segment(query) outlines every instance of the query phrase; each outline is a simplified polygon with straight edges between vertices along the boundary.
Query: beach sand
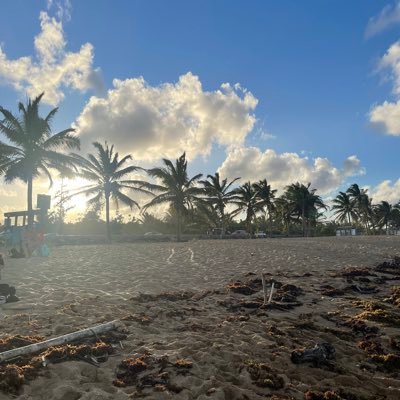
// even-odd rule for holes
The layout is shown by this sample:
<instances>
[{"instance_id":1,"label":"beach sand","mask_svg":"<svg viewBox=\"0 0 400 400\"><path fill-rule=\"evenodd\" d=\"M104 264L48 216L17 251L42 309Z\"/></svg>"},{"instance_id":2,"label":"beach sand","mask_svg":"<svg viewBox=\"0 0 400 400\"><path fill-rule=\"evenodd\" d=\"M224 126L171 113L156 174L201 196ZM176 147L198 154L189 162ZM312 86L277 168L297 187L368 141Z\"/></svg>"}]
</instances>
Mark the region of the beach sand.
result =
<instances>
[{"instance_id":1,"label":"beach sand","mask_svg":"<svg viewBox=\"0 0 400 400\"><path fill-rule=\"evenodd\" d=\"M400 255L400 237L321 238L193 241L185 243L150 243L55 247L48 258L9 260L2 274L2 282L16 287L20 302L0 305L0 328L2 335L39 335L50 338L116 319L122 319L126 336L121 345L107 361L96 366L83 361L68 361L43 367L38 378L29 381L18 394L0 393L0 398L73 400L146 398L157 399L304 399L306 391L325 392L330 390L341 393L341 397L307 397L311 399L400 399L400 360L391 370L375 356L379 353L400 356L396 344L400 337L400 303L386 301L394 287L400 284L400 272L392 274L376 272L375 266L391 256ZM164 372L168 374L146 385L138 376L137 384L123 387L114 384L121 361L134 355L142 357L154 373ZM321 342L331 343L336 352L334 360L321 364L291 362L293 350L312 347ZM276 281L275 306L259 309L257 302L264 300L259 280L262 272L266 273L268 288L272 279ZM238 281L248 285L251 295L244 295L226 287L228 283ZM372 313L380 307L390 313L390 322ZM367 328L379 328L377 332L354 327L350 321L364 321ZM381 344L382 349L367 353L370 342ZM159 293L186 291L180 296ZM179 365L176 360L187 360L191 365ZM345 275L349 269L368 269Z\"/></svg>"}]
</instances>

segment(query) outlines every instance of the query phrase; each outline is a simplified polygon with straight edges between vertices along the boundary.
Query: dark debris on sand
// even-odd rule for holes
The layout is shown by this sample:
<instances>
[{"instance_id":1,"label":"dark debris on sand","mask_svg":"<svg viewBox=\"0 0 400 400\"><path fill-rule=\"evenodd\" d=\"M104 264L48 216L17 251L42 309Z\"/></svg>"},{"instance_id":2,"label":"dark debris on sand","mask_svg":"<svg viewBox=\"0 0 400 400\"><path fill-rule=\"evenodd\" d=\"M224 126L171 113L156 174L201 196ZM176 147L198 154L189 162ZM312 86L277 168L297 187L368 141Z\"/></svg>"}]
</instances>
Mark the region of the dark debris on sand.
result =
<instances>
[{"instance_id":1,"label":"dark debris on sand","mask_svg":"<svg viewBox=\"0 0 400 400\"><path fill-rule=\"evenodd\" d=\"M85 343L68 344L51 347L41 352L35 354L19 357L13 360L13 363L6 363L0 364L0 390L6 393L13 395L19 394L24 384L37 377L45 366L51 363L57 363L66 361L77 360L85 361L96 365L107 360L109 355L115 352L113 344L118 336L118 340L122 336L113 333L103 335L91 342ZM0 347L1 351L5 351L42 341L44 338L40 336L31 336L9 335L0 339ZM109 339L109 341L104 341L100 338Z\"/></svg>"},{"instance_id":2,"label":"dark debris on sand","mask_svg":"<svg viewBox=\"0 0 400 400\"><path fill-rule=\"evenodd\" d=\"M283 378L277 374L277 371L265 364L250 360L245 362L244 366L246 369L255 385L259 387L264 387L276 390L282 389L284 387L285 383Z\"/></svg>"},{"instance_id":3,"label":"dark debris on sand","mask_svg":"<svg viewBox=\"0 0 400 400\"><path fill-rule=\"evenodd\" d=\"M365 398L364 397L360 397L356 395L346 391L339 389L340 390L335 390L323 391L325 392L309 390L304 394L304 399L307 400L365 400Z\"/></svg>"},{"instance_id":4,"label":"dark debris on sand","mask_svg":"<svg viewBox=\"0 0 400 400\"><path fill-rule=\"evenodd\" d=\"M182 388L173 383L174 378L178 375L187 375L194 364L190 361L185 359L177 359L172 363L167 356L155 357L149 352L141 354L136 354L121 361L117 368L116 379L112 382L115 386L119 387L136 386L137 391L134 397L140 397L146 389L153 389L164 392L177 393L182 392Z\"/></svg>"}]
</instances>

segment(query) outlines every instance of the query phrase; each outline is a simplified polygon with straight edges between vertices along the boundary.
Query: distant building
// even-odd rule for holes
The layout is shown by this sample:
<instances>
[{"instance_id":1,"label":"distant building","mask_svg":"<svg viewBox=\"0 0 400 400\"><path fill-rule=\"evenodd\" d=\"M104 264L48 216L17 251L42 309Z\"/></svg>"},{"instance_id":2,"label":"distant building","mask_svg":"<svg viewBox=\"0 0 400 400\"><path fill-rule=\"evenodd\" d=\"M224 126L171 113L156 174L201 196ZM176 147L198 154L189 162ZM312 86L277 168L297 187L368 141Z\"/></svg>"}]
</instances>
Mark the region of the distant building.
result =
<instances>
[{"instance_id":1,"label":"distant building","mask_svg":"<svg viewBox=\"0 0 400 400\"><path fill-rule=\"evenodd\" d=\"M338 227L336 230L336 236L354 236L358 235L357 229L353 227L349 226L347 227Z\"/></svg>"},{"instance_id":2,"label":"distant building","mask_svg":"<svg viewBox=\"0 0 400 400\"><path fill-rule=\"evenodd\" d=\"M398 229L392 228L390 228L386 230L386 234L389 235L399 235L400 237L400 230Z\"/></svg>"}]
</instances>

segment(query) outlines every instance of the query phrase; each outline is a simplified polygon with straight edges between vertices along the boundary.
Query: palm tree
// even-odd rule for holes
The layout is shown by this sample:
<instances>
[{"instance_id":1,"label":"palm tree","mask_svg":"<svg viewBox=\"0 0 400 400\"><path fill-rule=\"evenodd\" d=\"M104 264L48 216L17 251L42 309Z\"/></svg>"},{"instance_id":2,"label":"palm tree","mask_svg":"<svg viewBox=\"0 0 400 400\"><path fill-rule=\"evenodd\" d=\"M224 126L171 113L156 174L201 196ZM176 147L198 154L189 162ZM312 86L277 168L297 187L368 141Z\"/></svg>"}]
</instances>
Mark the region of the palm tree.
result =
<instances>
[{"instance_id":1,"label":"palm tree","mask_svg":"<svg viewBox=\"0 0 400 400\"><path fill-rule=\"evenodd\" d=\"M86 180L92 182L71 195L71 197L81 194L88 196L93 196L87 202L89 206L93 205L101 207L105 204L106 216L106 226L107 240L111 241L110 218L110 199L114 200L117 209L120 202L128 206L132 209L134 206L140 208L137 202L124 193L125 190L139 192L148 194L149 192L142 188L144 181L129 179L130 174L140 169L139 167L125 164L133 158L129 155L119 158L119 153L114 151L114 145L109 146L107 142L103 145L98 142L94 142L93 145L97 151L97 155L89 154L85 158L77 154L73 155L76 162L79 167L79 175Z\"/></svg>"},{"instance_id":2,"label":"palm tree","mask_svg":"<svg viewBox=\"0 0 400 400\"><path fill-rule=\"evenodd\" d=\"M275 212L277 217L281 220L283 228L286 232L286 236L290 234L290 223L295 220L294 213L293 215L294 210L293 206L284 195L282 195L275 200Z\"/></svg>"},{"instance_id":3,"label":"palm tree","mask_svg":"<svg viewBox=\"0 0 400 400\"><path fill-rule=\"evenodd\" d=\"M363 222L367 231L369 230L369 226L368 221L371 214L372 213L371 202L367 193L367 189L360 188L358 184L352 184L347 190L346 192L349 196L351 200L354 204L356 208L357 214L357 219Z\"/></svg>"},{"instance_id":4,"label":"palm tree","mask_svg":"<svg viewBox=\"0 0 400 400\"><path fill-rule=\"evenodd\" d=\"M214 175L207 175L207 180L201 181L199 182L203 185L208 199L207 200L215 209L216 215L220 222L221 232L221 238L224 233L227 218L230 218L230 214L226 215L225 211L226 207L234 201L236 197L236 193L235 189L231 189L232 185L241 178L236 178L228 183L226 178L221 181L218 171Z\"/></svg>"},{"instance_id":5,"label":"palm tree","mask_svg":"<svg viewBox=\"0 0 400 400\"><path fill-rule=\"evenodd\" d=\"M32 100L29 98L26 105L19 103L18 108L20 113L19 117L15 116L9 111L0 106L0 112L4 118L0 123L0 131L10 144L0 141L0 152L3 156L0 160L0 174L4 174L5 181L9 183L19 179L27 184L27 199L28 221L29 226L33 223L32 207L33 189L33 180L43 174L47 176L51 187L52 181L51 170L56 170L66 176L74 170L74 163L71 157L58 151L66 149L79 149L80 141L73 133L75 129L69 128L52 135L51 126L52 121L59 108L53 108L44 119L39 114L39 104L44 94L44 92Z\"/></svg>"},{"instance_id":6,"label":"palm tree","mask_svg":"<svg viewBox=\"0 0 400 400\"><path fill-rule=\"evenodd\" d=\"M236 199L232 202L238 206L237 210L238 212L242 211L246 213L246 227L247 231L251 234L252 230L251 224L256 214L261 208L257 201L257 194L253 185L249 182L247 182L235 190L236 194Z\"/></svg>"},{"instance_id":7,"label":"palm tree","mask_svg":"<svg viewBox=\"0 0 400 400\"><path fill-rule=\"evenodd\" d=\"M316 189L310 189L311 183L308 183L308 185L301 184L298 182L287 186L284 196L292 207L294 213L297 214L298 218L301 218L302 224L302 228L303 236L306 236L306 225L309 229L309 224L311 220L315 217L317 210L323 208L327 208L322 200L320 196L315 194Z\"/></svg>"},{"instance_id":8,"label":"palm tree","mask_svg":"<svg viewBox=\"0 0 400 400\"><path fill-rule=\"evenodd\" d=\"M344 192L340 192L333 201L334 204L331 209L335 211L333 215L337 218L334 218L341 223L347 221L350 226L352 221L357 219L357 215L355 203L352 200L348 193Z\"/></svg>"},{"instance_id":9,"label":"palm tree","mask_svg":"<svg viewBox=\"0 0 400 400\"><path fill-rule=\"evenodd\" d=\"M271 185L268 184L266 179L265 179L253 184L253 186L256 192L256 197L258 202L258 206L266 213L268 213L269 227L269 236L272 237L272 215L274 208L274 201L276 190L271 189Z\"/></svg>"},{"instance_id":10,"label":"palm tree","mask_svg":"<svg viewBox=\"0 0 400 400\"><path fill-rule=\"evenodd\" d=\"M389 203L386 201L381 201L380 203L375 206L376 213L378 218L378 223L380 227L386 226L386 231L388 231L388 226L390 222L394 219L395 215L398 211L398 210Z\"/></svg>"},{"instance_id":11,"label":"palm tree","mask_svg":"<svg viewBox=\"0 0 400 400\"><path fill-rule=\"evenodd\" d=\"M144 206L145 211L148 208L163 204L170 204L173 210L176 214L177 224L177 240L181 241L182 225L182 217L187 214L188 210L193 209L197 203L202 201L200 196L204 194L204 189L199 187L195 186L196 182L202 177L202 174L198 174L191 178L188 177L186 155L184 152L179 158L175 160L175 165L171 160L163 159L164 167L158 167L146 170L151 177L159 180L161 184L156 184L146 183L144 186L153 192L159 192L151 201Z\"/></svg>"}]
</instances>

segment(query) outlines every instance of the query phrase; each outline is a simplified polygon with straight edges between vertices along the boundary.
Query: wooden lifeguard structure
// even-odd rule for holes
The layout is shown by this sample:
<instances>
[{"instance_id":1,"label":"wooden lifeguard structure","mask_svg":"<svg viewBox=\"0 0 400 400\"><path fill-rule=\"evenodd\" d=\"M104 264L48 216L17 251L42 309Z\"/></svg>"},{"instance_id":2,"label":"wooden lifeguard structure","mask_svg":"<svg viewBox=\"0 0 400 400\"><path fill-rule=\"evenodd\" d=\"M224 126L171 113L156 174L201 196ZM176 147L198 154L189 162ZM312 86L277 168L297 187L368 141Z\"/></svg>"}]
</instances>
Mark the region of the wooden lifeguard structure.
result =
<instances>
[{"instance_id":1,"label":"wooden lifeguard structure","mask_svg":"<svg viewBox=\"0 0 400 400\"><path fill-rule=\"evenodd\" d=\"M5 231L10 230L14 227L22 226L21 227L27 226L29 218L28 219L29 215L34 224L45 225L47 222L47 215L50 208L50 196L39 194L37 197L37 208L31 211L18 211L8 212L4 213L4 219Z\"/></svg>"}]
</instances>

